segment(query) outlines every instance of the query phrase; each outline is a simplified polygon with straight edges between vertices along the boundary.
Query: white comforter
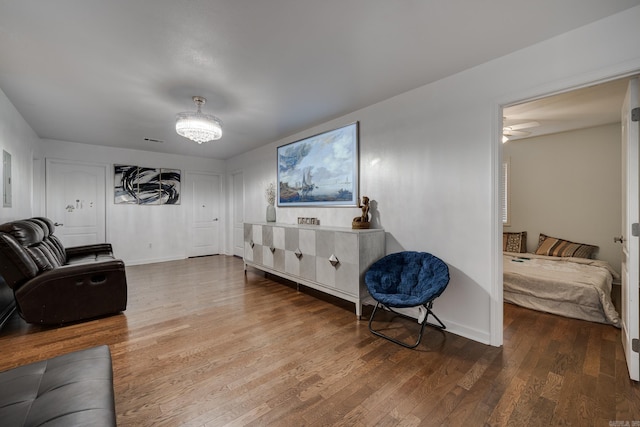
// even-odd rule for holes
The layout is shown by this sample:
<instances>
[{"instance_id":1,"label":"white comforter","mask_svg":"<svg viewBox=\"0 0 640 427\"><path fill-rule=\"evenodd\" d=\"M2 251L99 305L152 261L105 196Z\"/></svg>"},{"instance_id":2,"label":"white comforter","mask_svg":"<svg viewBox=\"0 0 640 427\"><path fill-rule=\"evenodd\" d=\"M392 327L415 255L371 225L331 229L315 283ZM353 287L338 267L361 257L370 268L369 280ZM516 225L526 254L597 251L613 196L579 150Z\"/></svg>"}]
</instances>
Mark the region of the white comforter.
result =
<instances>
[{"instance_id":1,"label":"white comforter","mask_svg":"<svg viewBox=\"0 0 640 427\"><path fill-rule=\"evenodd\" d=\"M519 305L538 310L569 317L602 323L608 323L620 328L620 318L611 300L611 288L613 279L619 279L618 273L605 261L579 258L565 258L544 256L525 253L504 253L504 300Z\"/></svg>"}]
</instances>

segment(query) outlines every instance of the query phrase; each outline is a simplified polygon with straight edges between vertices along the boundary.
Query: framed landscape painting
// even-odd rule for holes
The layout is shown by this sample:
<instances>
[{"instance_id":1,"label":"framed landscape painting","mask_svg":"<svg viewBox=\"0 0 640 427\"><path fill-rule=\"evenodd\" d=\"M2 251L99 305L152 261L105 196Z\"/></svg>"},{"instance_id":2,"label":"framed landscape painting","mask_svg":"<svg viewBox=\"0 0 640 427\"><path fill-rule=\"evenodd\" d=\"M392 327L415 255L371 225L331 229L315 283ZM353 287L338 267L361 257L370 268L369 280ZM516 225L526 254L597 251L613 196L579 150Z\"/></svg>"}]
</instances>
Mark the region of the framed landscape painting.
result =
<instances>
[{"instance_id":1,"label":"framed landscape painting","mask_svg":"<svg viewBox=\"0 0 640 427\"><path fill-rule=\"evenodd\" d=\"M277 201L279 207L296 206L357 206L358 195L359 133L359 126L357 122L329 131L278 147L277 151L278 171Z\"/></svg>"}]
</instances>

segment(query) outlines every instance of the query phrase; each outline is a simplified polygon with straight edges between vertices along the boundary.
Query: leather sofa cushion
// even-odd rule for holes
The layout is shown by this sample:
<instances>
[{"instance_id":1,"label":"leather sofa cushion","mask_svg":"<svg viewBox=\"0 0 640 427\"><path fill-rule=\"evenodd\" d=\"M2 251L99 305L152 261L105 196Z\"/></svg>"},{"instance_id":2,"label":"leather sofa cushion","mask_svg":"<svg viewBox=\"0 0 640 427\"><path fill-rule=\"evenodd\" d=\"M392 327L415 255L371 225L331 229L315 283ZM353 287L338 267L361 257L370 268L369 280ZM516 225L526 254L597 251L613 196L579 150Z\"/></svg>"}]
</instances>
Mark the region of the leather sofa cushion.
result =
<instances>
[{"instance_id":1,"label":"leather sofa cushion","mask_svg":"<svg viewBox=\"0 0 640 427\"><path fill-rule=\"evenodd\" d=\"M39 217L33 218L27 220L39 226L43 231L44 236L42 241L56 258L59 265L64 265L66 257L65 249L58 237L54 235L55 227L52 221L46 218Z\"/></svg>"},{"instance_id":2,"label":"leather sofa cushion","mask_svg":"<svg viewBox=\"0 0 640 427\"><path fill-rule=\"evenodd\" d=\"M27 250L34 261L38 267L40 272L46 271L62 265L47 245L43 243L26 248Z\"/></svg>"},{"instance_id":3,"label":"leather sofa cushion","mask_svg":"<svg viewBox=\"0 0 640 427\"><path fill-rule=\"evenodd\" d=\"M30 279L36 276L39 272L39 268L25 249L11 236L0 232L0 251L18 268L10 270L6 264L0 265L0 272L4 277L7 284L12 288L17 282L24 281L24 278Z\"/></svg>"},{"instance_id":4,"label":"leather sofa cushion","mask_svg":"<svg viewBox=\"0 0 640 427\"><path fill-rule=\"evenodd\" d=\"M0 226L0 230L13 236L26 251L36 265L39 272L47 271L61 266L65 264L66 258L65 250L62 244L58 238L51 234L54 228L53 224L51 224L39 218L31 218L31 219L16 221Z\"/></svg>"},{"instance_id":5,"label":"leather sofa cushion","mask_svg":"<svg viewBox=\"0 0 640 427\"><path fill-rule=\"evenodd\" d=\"M39 225L27 220L21 220L4 224L0 227L0 231L10 234L24 247L31 246L42 242L45 236L44 230Z\"/></svg>"},{"instance_id":6,"label":"leather sofa cushion","mask_svg":"<svg viewBox=\"0 0 640 427\"><path fill-rule=\"evenodd\" d=\"M58 237L53 235L44 238L43 245L44 243L48 247L51 252L57 259L60 265L62 265L65 263L66 255L65 249Z\"/></svg>"},{"instance_id":7,"label":"leather sofa cushion","mask_svg":"<svg viewBox=\"0 0 640 427\"><path fill-rule=\"evenodd\" d=\"M45 236L51 235L53 234L55 230L55 226L53 222L49 219L44 217L36 217L28 219L31 221L39 224L45 231Z\"/></svg>"},{"instance_id":8,"label":"leather sofa cushion","mask_svg":"<svg viewBox=\"0 0 640 427\"><path fill-rule=\"evenodd\" d=\"M0 230L14 237L20 245L24 248L35 264L39 272L43 272L64 265L66 256L62 245L57 237L50 235L51 231L51 227L46 222L39 219L27 219L4 224L0 226ZM25 264L29 264L27 261L21 261Z\"/></svg>"},{"instance_id":9,"label":"leather sofa cushion","mask_svg":"<svg viewBox=\"0 0 640 427\"><path fill-rule=\"evenodd\" d=\"M108 346L100 346L63 355L47 360L26 365L0 373L0 424L8 426L70 426L74 425L115 426L116 422L111 358Z\"/></svg>"}]
</instances>

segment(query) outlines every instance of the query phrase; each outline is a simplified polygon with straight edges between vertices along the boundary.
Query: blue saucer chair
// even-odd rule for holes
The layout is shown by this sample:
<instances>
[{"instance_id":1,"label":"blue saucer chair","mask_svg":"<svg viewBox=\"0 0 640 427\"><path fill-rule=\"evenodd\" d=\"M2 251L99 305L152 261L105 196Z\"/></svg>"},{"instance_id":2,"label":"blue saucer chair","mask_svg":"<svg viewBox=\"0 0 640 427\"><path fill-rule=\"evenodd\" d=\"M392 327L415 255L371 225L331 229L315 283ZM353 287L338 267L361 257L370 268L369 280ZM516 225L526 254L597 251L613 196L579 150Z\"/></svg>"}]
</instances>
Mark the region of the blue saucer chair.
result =
<instances>
[{"instance_id":1,"label":"blue saucer chair","mask_svg":"<svg viewBox=\"0 0 640 427\"><path fill-rule=\"evenodd\" d=\"M369 321L369 329L373 334L408 348L414 348L419 345L426 324L440 329L447 328L432 311L433 301L442 294L449 282L449 270L447 264L434 255L424 252L404 251L387 255L371 265L365 276L365 282L369 292L376 302ZM404 315L393 310L393 308L417 307L422 307L421 311L424 316L422 320L419 335L415 344L410 345L383 334L372 328L372 323L378 309L383 308L402 316ZM430 315L436 320L437 324L427 322Z\"/></svg>"}]
</instances>

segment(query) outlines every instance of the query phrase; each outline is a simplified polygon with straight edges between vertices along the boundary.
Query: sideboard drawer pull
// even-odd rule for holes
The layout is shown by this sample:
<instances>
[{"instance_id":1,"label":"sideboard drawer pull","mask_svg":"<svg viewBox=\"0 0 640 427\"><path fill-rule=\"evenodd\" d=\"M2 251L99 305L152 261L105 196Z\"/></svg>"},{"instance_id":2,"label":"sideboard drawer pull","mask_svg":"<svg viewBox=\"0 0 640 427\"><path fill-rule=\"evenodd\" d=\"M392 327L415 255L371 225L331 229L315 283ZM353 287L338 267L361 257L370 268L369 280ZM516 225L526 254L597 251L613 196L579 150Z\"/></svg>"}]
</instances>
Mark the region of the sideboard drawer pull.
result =
<instances>
[{"instance_id":1,"label":"sideboard drawer pull","mask_svg":"<svg viewBox=\"0 0 640 427\"><path fill-rule=\"evenodd\" d=\"M331 264L331 265L335 267L340 264L340 262L336 256L332 254L329 259L329 261Z\"/></svg>"}]
</instances>

